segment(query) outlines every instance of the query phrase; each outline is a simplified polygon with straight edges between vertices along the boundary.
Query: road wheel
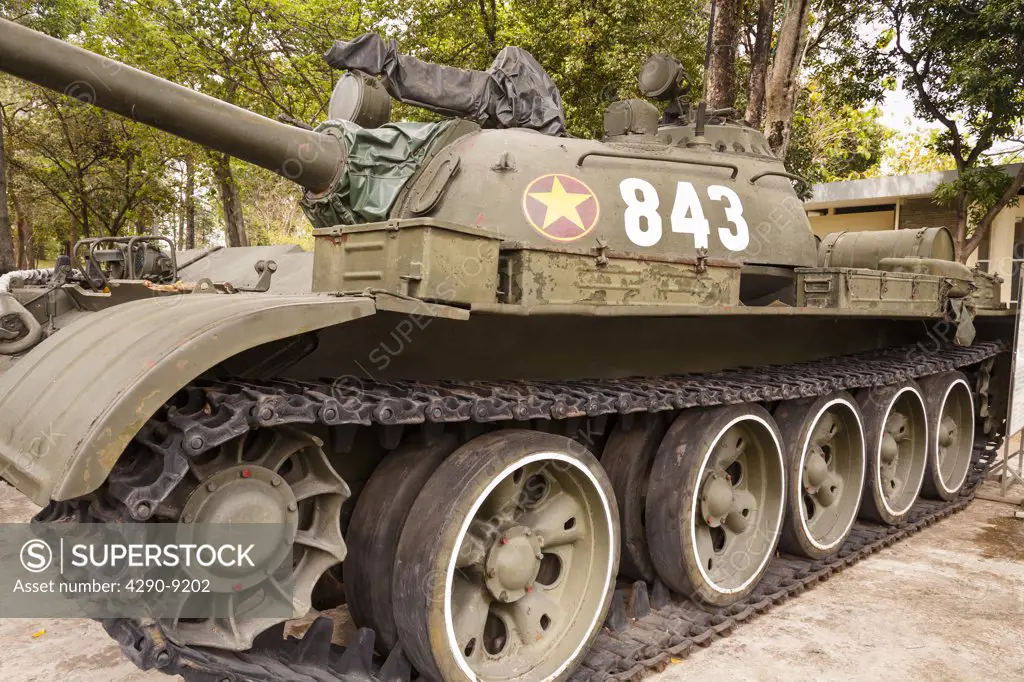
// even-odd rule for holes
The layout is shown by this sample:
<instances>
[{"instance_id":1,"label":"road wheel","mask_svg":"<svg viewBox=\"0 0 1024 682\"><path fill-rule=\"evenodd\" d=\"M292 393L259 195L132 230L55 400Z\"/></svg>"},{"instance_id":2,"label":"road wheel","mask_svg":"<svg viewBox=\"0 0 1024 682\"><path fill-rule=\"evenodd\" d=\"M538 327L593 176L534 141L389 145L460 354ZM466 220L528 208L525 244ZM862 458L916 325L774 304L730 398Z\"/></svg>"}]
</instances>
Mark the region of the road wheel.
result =
<instances>
[{"instance_id":1,"label":"road wheel","mask_svg":"<svg viewBox=\"0 0 1024 682\"><path fill-rule=\"evenodd\" d=\"M621 549L620 572L633 579L651 582L655 579L655 570L648 550L645 527L646 501L651 469L655 456L668 425L664 415L654 413L641 415L630 421L627 428L622 420L612 431L602 454L601 462L612 482L619 508L622 543Z\"/></svg>"},{"instance_id":2,"label":"road wheel","mask_svg":"<svg viewBox=\"0 0 1024 682\"><path fill-rule=\"evenodd\" d=\"M848 536L857 517L865 475L865 451L862 421L859 408L850 393L841 392L813 399L788 401L779 405L774 414L785 445L789 486L787 497L787 511L779 546L785 551L812 559L821 559L835 554Z\"/></svg>"},{"instance_id":3,"label":"road wheel","mask_svg":"<svg viewBox=\"0 0 1024 682\"><path fill-rule=\"evenodd\" d=\"M403 649L420 673L438 680L559 680L567 678L580 662L602 626L611 599L618 563L619 533L615 500L611 485L596 459L582 445L564 437L531 431L507 430L482 435L459 448L434 473L412 507L399 543L394 570L394 615Z\"/></svg>"},{"instance_id":4,"label":"road wheel","mask_svg":"<svg viewBox=\"0 0 1024 682\"><path fill-rule=\"evenodd\" d=\"M399 539L408 514L421 490L437 468L458 447L458 440L454 433L448 433L425 445L419 435L407 440L384 458L374 471L359 497L348 527L347 541L349 552L343 567L346 600L353 622L359 627L368 627L376 631L376 646L383 654L395 646L398 637L393 615L392 584L393 568Z\"/></svg>"},{"instance_id":5,"label":"road wheel","mask_svg":"<svg viewBox=\"0 0 1024 682\"><path fill-rule=\"evenodd\" d=\"M860 514L860 518L896 526L904 520L917 498L923 482L927 459L928 429L924 399L917 384L911 380L898 385L860 390L857 395L864 420L867 466Z\"/></svg>"},{"instance_id":6,"label":"road wheel","mask_svg":"<svg viewBox=\"0 0 1024 682\"><path fill-rule=\"evenodd\" d=\"M752 591L765 571L776 547L785 506L785 468L778 429L771 415L760 405L746 404L684 411L671 425L656 455L646 505L648 545L659 576L673 590L713 606L725 606L740 600Z\"/></svg>"},{"instance_id":7,"label":"road wheel","mask_svg":"<svg viewBox=\"0 0 1024 682\"><path fill-rule=\"evenodd\" d=\"M951 500L957 495L965 483L971 464L975 426L975 414L973 394L966 377L960 372L949 372L926 378L920 382L926 403L930 441L928 445L928 461L921 494L932 499Z\"/></svg>"}]
</instances>

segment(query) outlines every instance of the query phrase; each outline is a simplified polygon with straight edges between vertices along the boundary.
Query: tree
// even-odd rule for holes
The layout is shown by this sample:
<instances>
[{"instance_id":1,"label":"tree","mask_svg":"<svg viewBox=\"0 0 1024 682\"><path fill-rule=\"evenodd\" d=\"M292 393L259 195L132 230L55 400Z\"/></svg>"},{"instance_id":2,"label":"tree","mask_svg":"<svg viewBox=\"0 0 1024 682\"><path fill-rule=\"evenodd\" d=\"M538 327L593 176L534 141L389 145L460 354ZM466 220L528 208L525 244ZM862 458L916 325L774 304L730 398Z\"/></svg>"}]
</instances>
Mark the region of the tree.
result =
<instances>
[{"instance_id":1,"label":"tree","mask_svg":"<svg viewBox=\"0 0 1024 682\"><path fill-rule=\"evenodd\" d=\"M714 106L736 106L756 125L766 111L791 129L794 106L806 107L803 88L813 80L824 91L844 94L819 106L848 125L833 153L819 146L826 121L819 113L797 110L805 124L796 126L789 163L818 178L868 172L860 136L871 129L870 121L842 113L863 108L868 79L850 80L858 20L872 3L823 0L777 4L775 0L719 0L711 69L703 71L708 23L705 0L491 0L458 3L451 0L361 1L357 0L141 0L131 3L97 3L93 0L0 0L0 13L103 54L271 118L284 115L307 124L322 121L336 76L320 57L334 41L373 31L398 40L402 51L438 63L485 70L502 47L515 44L531 51L561 89L570 134L583 137L600 136L604 110L611 99L637 96L636 71L651 53L666 52L679 58L694 84L707 76ZM79 236L157 230L177 236L184 245L201 244L219 219L227 244L262 244L302 238L293 208L282 203L298 194L292 185L218 154L57 97L45 98L38 90L16 83L12 99L0 91L0 100L29 104L32 116L8 116L16 125L7 127L12 212L28 238L16 237L19 255L34 241L52 254L60 244ZM399 104L394 118L433 119L434 114ZM769 88L770 75L786 76L783 90Z\"/></svg>"},{"instance_id":2,"label":"tree","mask_svg":"<svg viewBox=\"0 0 1024 682\"><path fill-rule=\"evenodd\" d=\"M335 77L321 57L335 38L350 37L365 17L357 3L344 0L314 0L300 3L289 0L231 0L214 4L193 0L142 0L112 5L104 14L102 35L108 36L101 45L123 61L186 85L217 98L273 118L283 114L300 121L313 122L324 117ZM260 198L249 195L239 183L239 165L222 153L191 148L191 157L206 159L221 206L225 238L228 246L246 246L251 242L246 223L246 206Z\"/></svg>"},{"instance_id":3,"label":"tree","mask_svg":"<svg viewBox=\"0 0 1024 682\"><path fill-rule=\"evenodd\" d=\"M6 161L3 116L0 116L0 274L16 269L17 263L8 207L7 165ZM0 103L0 109L4 105Z\"/></svg>"},{"instance_id":4,"label":"tree","mask_svg":"<svg viewBox=\"0 0 1024 682\"><path fill-rule=\"evenodd\" d=\"M246 232L242 200L231 162L231 156L218 152L210 152L210 158L221 204L225 226L225 238L228 246L240 247L249 245L249 240Z\"/></svg>"},{"instance_id":5,"label":"tree","mask_svg":"<svg viewBox=\"0 0 1024 682\"><path fill-rule=\"evenodd\" d=\"M637 73L651 53L663 52L675 55L694 80L702 74L708 23L703 16L704 0L510 0L502 12L497 34L498 46L517 45L530 51L550 74L561 91L570 133L582 137L599 137L603 129L603 113L611 99L637 96ZM485 69L491 61L484 54L471 61L460 61L460 53L474 54L484 38L455 25L445 36L424 29L416 40L429 45L426 56L441 63ZM682 16L693 17L691 21L679 21Z\"/></svg>"},{"instance_id":6,"label":"tree","mask_svg":"<svg viewBox=\"0 0 1024 682\"><path fill-rule=\"evenodd\" d=\"M18 131L21 153L11 164L46 191L51 199L65 210L70 221L69 241L73 244L81 237L119 235L142 214L148 217L160 209L166 200L166 138L148 127L117 117L109 116L86 104L57 96L45 89L31 88L27 91L30 102L17 110L26 114Z\"/></svg>"},{"instance_id":7,"label":"tree","mask_svg":"<svg viewBox=\"0 0 1024 682\"><path fill-rule=\"evenodd\" d=\"M892 41L879 49L902 75L920 117L942 125L944 129L934 142L936 151L952 157L958 178L936 192L936 199L955 208L957 220L954 238L958 260L965 261L983 240L1000 210L1017 202L1024 180L1024 166L1013 177L992 166L987 156L997 141L1015 140L1021 142L1024 119L1024 0L886 0L884 4Z\"/></svg>"},{"instance_id":8,"label":"tree","mask_svg":"<svg viewBox=\"0 0 1024 682\"><path fill-rule=\"evenodd\" d=\"M825 96L818 84L812 81L801 91L793 120L791 142L788 150L787 161L789 169L812 183L830 182L862 178L874 174L883 157L887 141L893 132L879 122L880 112L877 108L861 109Z\"/></svg>"},{"instance_id":9,"label":"tree","mask_svg":"<svg viewBox=\"0 0 1024 682\"><path fill-rule=\"evenodd\" d=\"M751 61L748 87L749 91L745 119L750 126L760 129L764 110L766 91L766 84L772 41L772 34L775 6L775 0L760 0L758 7L758 13L750 51Z\"/></svg>"},{"instance_id":10,"label":"tree","mask_svg":"<svg viewBox=\"0 0 1024 682\"><path fill-rule=\"evenodd\" d=\"M196 172L194 158L189 154L185 159L186 169L185 167L186 183L184 198L185 207L184 214L184 242L185 248L190 249L196 248L196 203L195 199L196 185Z\"/></svg>"},{"instance_id":11,"label":"tree","mask_svg":"<svg viewBox=\"0 0 1024 682\"><path fill-rule=\"evenodd\" d=\"M708 57L709 68L706 77L706 99L713 109L733 108L736 100L736 53L739 40L741 11L743 4L743 0L717 0L713 22L712 41L710 53Z\"/></svg>"},{"instance_id":12,"label":"tree","mask_svg":"<svg viewBox=\"0 0 1024 682\"><path fill-rule=\"evenodd\" d=\"M956 164L951 156L936 151L940 131L933 128L896 133L890 138L883 153L880 169L883 174L896 176L943 171L955 170Z\"/></svg>"},{"instance_id":13,"label":"tree","mask_svg":"<svg viewBox=\"0 0 1024 682\"><path fill-rule=\"evenodd\" d=\"M31 216L23 197L29 193L29 189L22 184L15 170L14 156L16 147L17 129L12 129L12 122L25 111L24 107L16 103L0 104L0 126L3 130L3 152L4 162L3 183L6 189L9 206L8 219L11 232L16 234L15 259L17 269L26 269L34 265L33 234ZM18 99L13 88L5 87L16 81L11 80L0 81L0 98L9 102Z\"/></svg>"},{"instance_id":14,"label":"tree","mask_svg":"<svg viewBox=\"0 0 1024 682\"><path fill-rule=\"evenodd\" d=\"M789 163L788 150L793 133L793 118L805 87L812 82L830 98L829 106L837 110L847 105L858 109L878 101L885 85L876 60L872 60L863 39L864 27L872 22L876 13L875 4L865 0L794 0L783 3L780 18L775 20L776 0L753 1L744 20L746 27L743 43L749 63L749 73L745 120L753 126L763 128L772 150Z\"/></svg>"},{"instance_id":15,"label":"tree","mask_svg":"<svg viewBox=\"0 0 1024 682\"><path fill-rule=\"evenodd\" d=\"M783 18L774 59L766 89L765 133L770 147L779 157L785 157L791 134L792 120L795 109L801 68L807 44L807 27L812 0L793 0Z\"/></svg>"}]
</instances>

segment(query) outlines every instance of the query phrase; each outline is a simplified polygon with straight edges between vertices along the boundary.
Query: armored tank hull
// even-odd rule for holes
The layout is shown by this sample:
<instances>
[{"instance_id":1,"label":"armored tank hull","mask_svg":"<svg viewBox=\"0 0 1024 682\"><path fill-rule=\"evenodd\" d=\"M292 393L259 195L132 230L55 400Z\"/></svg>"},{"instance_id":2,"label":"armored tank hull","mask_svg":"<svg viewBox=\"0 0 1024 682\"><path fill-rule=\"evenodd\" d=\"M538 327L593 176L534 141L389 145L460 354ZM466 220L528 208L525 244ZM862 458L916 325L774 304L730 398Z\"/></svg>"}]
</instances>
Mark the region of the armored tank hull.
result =
<instances>
[{"instance_id":1,"label":"armored tank hull","mask_svg":"<svg viewBox=\"0 0 1024 682\"><path fill-rule=\"evenodd\" d=\"M470 120L365 130L344 122L277 135L277 124L241 125L226 142L210 136L203 116L232 113L204 99L195 120L167 120L162 109L144 121L236 154L258 145L246 158L287 175L305 143L324 152L297 176L314 229L315 252L273 246L185 253L133 241L85 243L51 274L15 273L0 294L0 475L44 508L38 521L178 523L231 518L236 508L270 509L294 538L295 617L347 609L359 630L338 644L330 617L315 618L303 635L286 638L284 619L107 619L103 625L136 664L194 680L626 680L657 667L882 546L965 505L1003 428L1013 313L982 290L984 277L943 258L946 232L829 240L821 254L787 174L756 131L728 122L648 121L641 102L611 111L604 142L578 140L515 129L484 130ZM56 88L68 63L87 72L89 53L1 24L0 68ZM103 106L122 112L139 86L159 81L126 68L124 91L113 77ZM402 173L380 187L364 182L382 148L401 154ZM266 584L225 592L227 603L251 599Z\"/></svg>"}]
</instances>

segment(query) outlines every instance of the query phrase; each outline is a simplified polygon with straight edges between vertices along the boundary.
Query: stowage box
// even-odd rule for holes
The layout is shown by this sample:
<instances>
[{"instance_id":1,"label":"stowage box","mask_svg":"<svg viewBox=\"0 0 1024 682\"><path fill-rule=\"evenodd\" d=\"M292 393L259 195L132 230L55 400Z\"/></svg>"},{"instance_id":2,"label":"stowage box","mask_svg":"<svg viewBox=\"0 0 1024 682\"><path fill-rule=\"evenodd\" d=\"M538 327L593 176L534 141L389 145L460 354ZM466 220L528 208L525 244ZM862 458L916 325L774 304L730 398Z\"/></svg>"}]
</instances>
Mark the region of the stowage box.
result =
<instances>
[{"instance_id":1,"label":"stowage box","mask_svg":"<svg viewBox=\"0 0 1024 682\"><path fill-rule=\"evenodd\" d=\"M499 238L486 230L457 225L431 219L408 219L352 226L338 226L314 230L313 292L350 292L374 289L427 300L454 304L491 303L496 301L499 248Z\"/></svg>"},{"instance_id":2,"label":"stowage box","mask_svg":"<svg viewBox=\"0 0 1024 682\"><path fill-rule=\"evenodd\" d=\"M945 304L946 292L950 285L943 277L923 274L891 272L854 268L797 268L796 273L796 297L798 306L803 307L877 311L881 313L915 313L930 315L943 312Z\"/></svg>"},{"instance_id":3,"label":"stowage box","mask_svg":"<svg viewBox=\"0 0 1024 682\"><path fill-rule=\"evenodd\" d=\"M502 302L520 305L679 305L708 307L731 306L739 304L740 264L722 260L652 257L640 258L635 255L602 249L540 248L506 243L502 248L500 286Z\"/></svg>"}]
</instances>

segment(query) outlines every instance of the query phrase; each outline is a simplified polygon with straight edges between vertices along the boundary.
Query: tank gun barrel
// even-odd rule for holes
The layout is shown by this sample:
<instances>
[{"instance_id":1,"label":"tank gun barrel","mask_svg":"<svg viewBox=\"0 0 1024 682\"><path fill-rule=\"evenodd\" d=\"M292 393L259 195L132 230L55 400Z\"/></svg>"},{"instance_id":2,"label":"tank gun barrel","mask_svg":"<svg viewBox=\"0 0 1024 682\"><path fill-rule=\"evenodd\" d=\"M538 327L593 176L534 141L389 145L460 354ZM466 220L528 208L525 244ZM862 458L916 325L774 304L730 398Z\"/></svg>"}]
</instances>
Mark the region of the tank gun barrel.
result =
<instances>
[{"instance_id":1,"label":"tank gun barrel","mask_svg":"<svg viewBox=\"0 0 1024 682\"><path fill-rule=\"evenodd\" d=\"M315 193L329 190L345 163L346 153L343 142L336 137L286 125L6 20L0 19L0 71L72 97L272 171Z\"/></svg>"}]
</instances>

